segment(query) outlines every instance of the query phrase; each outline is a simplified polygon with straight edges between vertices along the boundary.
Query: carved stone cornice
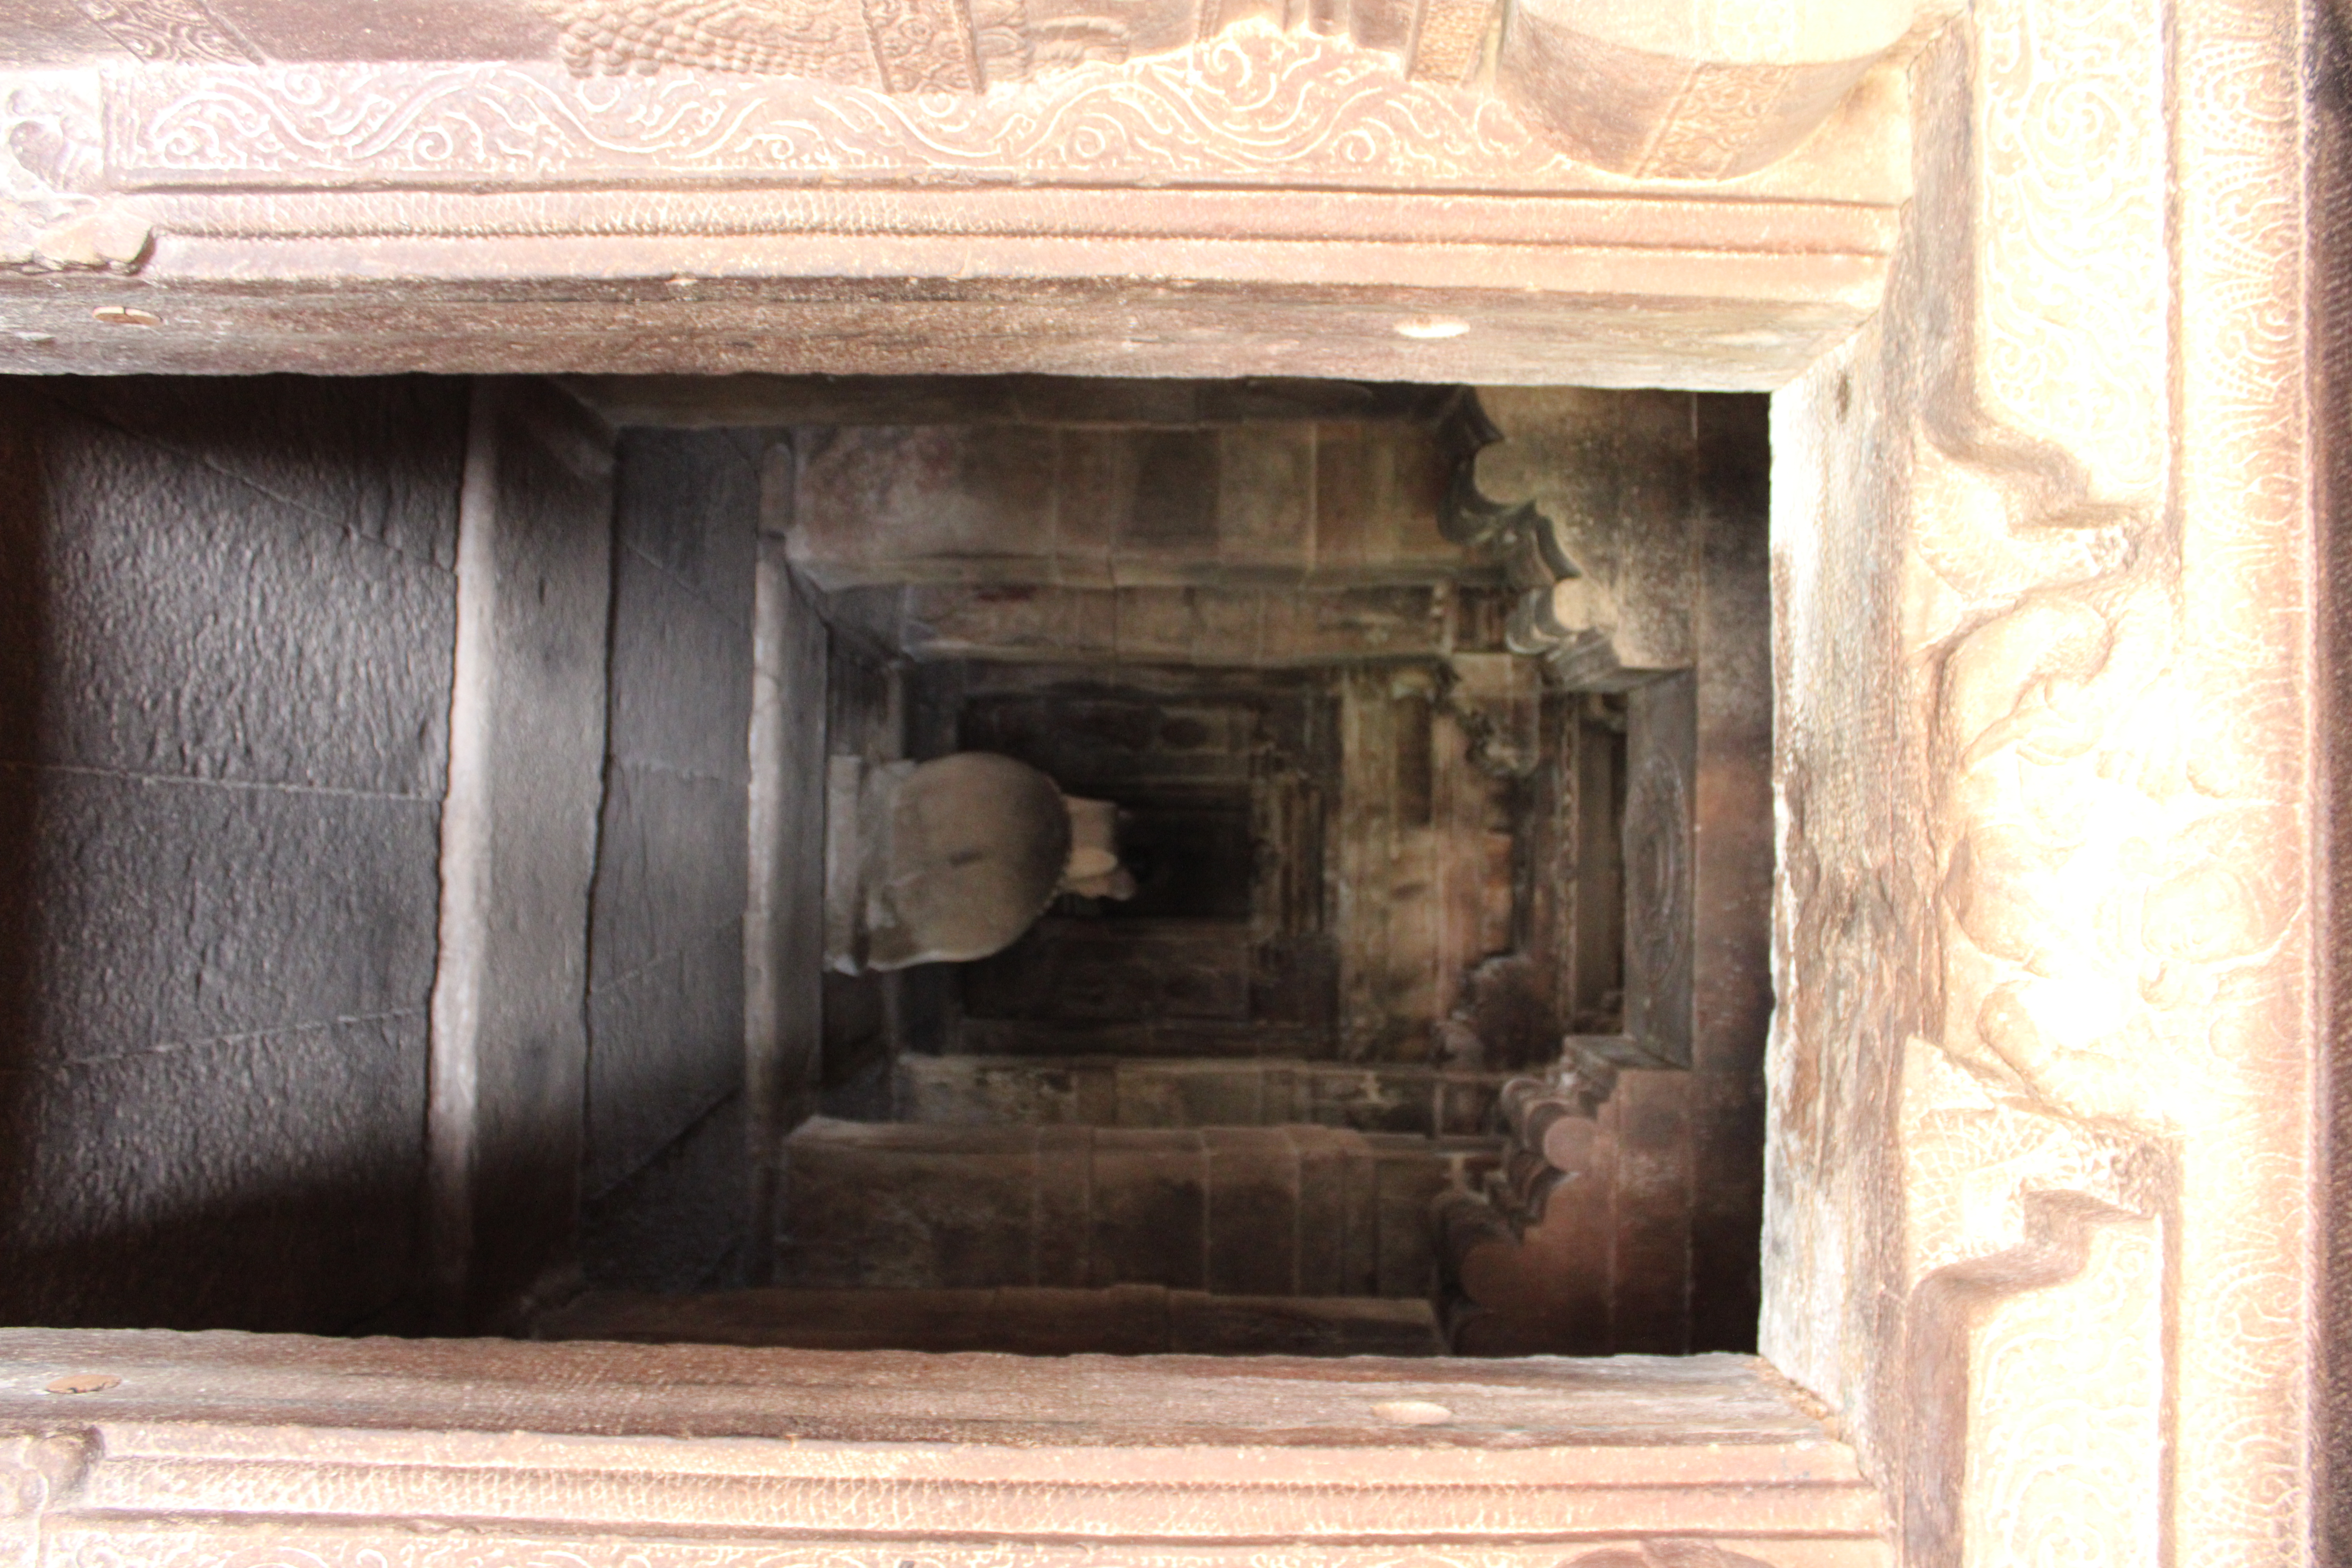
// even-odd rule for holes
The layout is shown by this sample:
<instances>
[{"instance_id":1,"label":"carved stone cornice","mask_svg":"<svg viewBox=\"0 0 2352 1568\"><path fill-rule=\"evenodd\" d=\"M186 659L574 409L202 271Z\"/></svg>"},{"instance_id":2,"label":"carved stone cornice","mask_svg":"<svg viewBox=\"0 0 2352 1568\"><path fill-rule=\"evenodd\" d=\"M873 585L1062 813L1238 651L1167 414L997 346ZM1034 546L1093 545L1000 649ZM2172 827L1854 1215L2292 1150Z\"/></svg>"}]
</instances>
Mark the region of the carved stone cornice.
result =
<instances>
[{"instance_id":1,"label":"carved stone cornice","mask_svg":"<svg viewBox=\"0 0 2352 1568\"><path fill-rule=\"evenodd\" d=\"M149 66L107 73L105 142L109 175L121 189L415 188L606 184L1038 182L1100 185L1241 182L1282 186L1541 192L1625 188L1553 146L1512 105L1472 89L1408 76L1395 57L1325 36L1247 23L1181 53L1126 62L1089 61L996 91L910 95L863 79L677 71L579 79L557 66L527 62L348 62L299 66Z\"/></svg>"}]
</instances>

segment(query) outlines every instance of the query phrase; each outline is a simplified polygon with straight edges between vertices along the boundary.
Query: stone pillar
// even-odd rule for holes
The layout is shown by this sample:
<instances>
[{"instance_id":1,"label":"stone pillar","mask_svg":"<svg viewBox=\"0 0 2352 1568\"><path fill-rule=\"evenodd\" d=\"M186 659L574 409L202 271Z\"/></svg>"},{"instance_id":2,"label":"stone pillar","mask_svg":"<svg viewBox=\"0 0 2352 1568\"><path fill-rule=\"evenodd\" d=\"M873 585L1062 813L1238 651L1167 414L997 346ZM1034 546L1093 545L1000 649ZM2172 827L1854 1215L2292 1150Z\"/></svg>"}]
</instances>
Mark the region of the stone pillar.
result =
<instances>
[{"instance_id":1,"label":"stone pillar","mask_svg":"<svg viewBox=\"0 0 2352 1568\"><path fill-rule=\"evenodd\" d=\"M431 1007L429 1210L436 1321L444 1332L511 1325L576 1265L586 1045L587 937L604 763L613 459L611 433L593 416L543 384L491 380L477 384L459 514L456 652L447 798L443 805L439 959Z\"/></svg>"},{"instance_id":2,"label":"stone pillar","mask_svg":"<svg viewBox=\"0 0 2352 1568\"><path fill-rule=\"evenodd\" d=\"M744 934L744 1048L751 1183L750 1276L763 1283L772 1272L778 1230L784 1215L785 1138L812 1110L822 1067L827 659L825 626L786 560L786 538L793 520L793 461L789 446L772 447L762 466L762 513L754 592L753 692L750 735L749 875Z\"/></svg>"},{"instance_id":3,"label":"stone pillar","mask_svg":"<svg viewBox=\"0 0 2352 1568\"><path fill-rule=\"evenodd\" d=\"M2304 422L2303 142L2294 13L2253 1L2074 8L2035 0L1996 0L1921 60L1914 212L1882 319L1775 399L1776 779L1782 834L1764 1352L1833 1401L1882 1477L1898 1480L1910 1563L2016 1562L2081 1544L2054 1517L2068 1495L2099 1498L2101 1550L2114 1562L2282 1563L2305 1562L2310 1112L2310 512Z\"/></svg>"}]
</instances>

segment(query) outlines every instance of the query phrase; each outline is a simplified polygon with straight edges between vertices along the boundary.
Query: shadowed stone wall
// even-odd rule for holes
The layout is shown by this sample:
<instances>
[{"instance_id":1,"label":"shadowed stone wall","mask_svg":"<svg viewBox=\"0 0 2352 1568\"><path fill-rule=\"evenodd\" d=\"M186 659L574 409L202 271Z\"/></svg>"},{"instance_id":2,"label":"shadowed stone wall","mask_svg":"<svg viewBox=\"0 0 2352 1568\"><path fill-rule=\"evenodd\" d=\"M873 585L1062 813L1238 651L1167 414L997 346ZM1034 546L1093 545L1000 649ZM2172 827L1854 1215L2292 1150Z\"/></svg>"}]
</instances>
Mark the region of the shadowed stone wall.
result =
<instances>
[{"instance_id":1,"label":"shadowed stone wall","mask_svg":"<svg viewBox=\"0 0 2352 1568\"><path fill-rule=\"evenodd\" d=\"M617 480L605 786L590 929L585 1266L593 1282L688 1289L728 1268L745 1223L743 940L748 726L752 690L752 605L762 442L752 433L636 430L621 441Z\"/></svg>"},{"instance_id":2,"label":"shadowed stone wall","mask_svg":"<svg viewBox=\"0 0 2352 1568\"><path fill-rule=\"evenodd\" d=\"M429 999L436 956L437 826L445 779L466 388L456 381L0 381L0 1321L340 1331L408 1322L418 1268Z\"/></svg>"}]
</instances>

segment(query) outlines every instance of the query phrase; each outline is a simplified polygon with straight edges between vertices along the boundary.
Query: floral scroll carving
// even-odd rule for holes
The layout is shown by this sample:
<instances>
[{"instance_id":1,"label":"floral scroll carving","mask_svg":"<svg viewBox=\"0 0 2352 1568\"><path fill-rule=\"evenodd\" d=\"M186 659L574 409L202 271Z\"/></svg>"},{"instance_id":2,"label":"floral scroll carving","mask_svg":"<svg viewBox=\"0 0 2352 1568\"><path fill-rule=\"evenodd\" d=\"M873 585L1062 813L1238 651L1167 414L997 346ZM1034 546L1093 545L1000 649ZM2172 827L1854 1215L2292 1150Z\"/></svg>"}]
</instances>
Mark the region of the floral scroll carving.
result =
<instances>
[{"instance_id":1,"label":"floral scroll carving","mask_svg":"<svg viewBox=\"0 0 2352 1568\"><path fill-rule=\"evenodd\" d=\"M1586 163L1633 175L1718 180L1753 172L1784 155L1825 121L1903 33L1910 0L1874 0L1864 26L1825 47L1835 59L1781 59L1792 44L1750 26L1724 47L1742 51L1740 59L1664 57L1589 35L1591 19L1573 5L1524 4L1510 16L1498 0L1347 0L1314 18L1313 29L1395 58L1407 79L1457 88L1474 78L1492 42L1501 50L1497 90L1550 145ZM896 93L971 93L1085 62L1125 63L1209 43L1257 13L1215 0L1181 0L1032 16L1022 0L532 0L561 30L562 60L575 75L648 73L669 68L769 76L800 76ZM1797 4L1792 9L1845 17L1853 6Z\"/></svg>"},{"instance_id":2,"label":"floral scroll carving","mask_svg":"<svg viewBox=\"0 0 2352 1568\"><path fill-rule=\"evenodd\" d=\"M754 178L779 183L924 183L950 177L1028 183L1233 180L1283 184L1330 180L1404 185L1538 189L1566 178L1572 166L1502 105L1463 90L1406 80L1390 57L1328 38L1250 24L1185 54L1122 66L1089 63L1008 91L940 98L903 97L861 86L667 74L582 81L525 66L385 64L240 72L139 72L110 100L106 146L118 179L132 187L377 184L431 186L521 178L568 184Z\"/></svg>"}]
</instances>

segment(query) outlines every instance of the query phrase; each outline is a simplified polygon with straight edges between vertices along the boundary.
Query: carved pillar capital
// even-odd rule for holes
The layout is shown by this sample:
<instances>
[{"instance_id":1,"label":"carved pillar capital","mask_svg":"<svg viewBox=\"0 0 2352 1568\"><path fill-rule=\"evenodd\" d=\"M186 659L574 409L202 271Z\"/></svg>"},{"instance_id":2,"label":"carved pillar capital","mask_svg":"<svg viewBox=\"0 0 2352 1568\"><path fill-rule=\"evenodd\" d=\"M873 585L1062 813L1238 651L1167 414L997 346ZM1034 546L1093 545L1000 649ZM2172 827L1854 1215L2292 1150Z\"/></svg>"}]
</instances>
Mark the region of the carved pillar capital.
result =
<instances>
[{"instance_id":1,"label":"carved pillar capital","mask_svg":"<svg viewBox=\"0 0 2352 1568\"><path fill-rule=\"evenodd\" d=\"M1719 180L1751 173L1787 154L1826 121L1868 70L1909 33L1919 7L1911 0L1780 0L1776 3L1629 5L1620 0L1515 0L1501 41L1496 77L1503 93L1571 156L1619 174L1675 179Z\"/></svg>"}]
</instances>

